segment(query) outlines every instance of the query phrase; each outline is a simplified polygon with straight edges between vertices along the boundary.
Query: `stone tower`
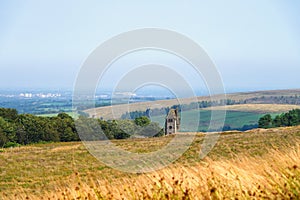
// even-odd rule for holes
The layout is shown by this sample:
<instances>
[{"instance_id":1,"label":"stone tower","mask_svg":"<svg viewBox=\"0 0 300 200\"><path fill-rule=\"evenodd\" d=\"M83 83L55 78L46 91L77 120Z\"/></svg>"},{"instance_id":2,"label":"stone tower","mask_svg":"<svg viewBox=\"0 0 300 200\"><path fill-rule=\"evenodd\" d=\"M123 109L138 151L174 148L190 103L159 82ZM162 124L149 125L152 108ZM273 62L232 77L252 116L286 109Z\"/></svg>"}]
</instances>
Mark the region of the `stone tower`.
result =
<instances>
[{"instance_id":1,"label":"stone tower","mask_svg":"<svg viewBox=\"0 0 300 200\"><path fill-rule=\"evenodd\" d=\"M172 134L176 133L179 129L180 127L180 119L178 109L170 109L169 112L166 117L165 122L165 135Z\"/></svg>"}]
</instances>

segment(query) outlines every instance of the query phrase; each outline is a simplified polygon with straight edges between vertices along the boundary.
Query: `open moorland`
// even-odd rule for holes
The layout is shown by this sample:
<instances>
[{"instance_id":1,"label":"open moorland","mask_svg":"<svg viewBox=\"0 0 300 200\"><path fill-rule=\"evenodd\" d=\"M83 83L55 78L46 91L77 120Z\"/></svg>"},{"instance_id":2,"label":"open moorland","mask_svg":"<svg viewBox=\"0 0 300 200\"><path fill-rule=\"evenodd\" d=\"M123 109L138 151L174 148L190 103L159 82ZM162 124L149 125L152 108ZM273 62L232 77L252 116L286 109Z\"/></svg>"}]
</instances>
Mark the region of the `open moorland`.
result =
<instances>
[{"instance_id":1,"label":"open moorland","mask_svg":"<svg viewBox=\"0 0 300 200\"><path fill-rule=\"evenodd\" d=\"M121 172L106 166L90 154L81 142L63 143L35 144L9 149L0 149L0 199L110 199L227 199L231 198L244 199L260 198L295 199L300 199L300 127L287 127L272 129L257 129L245 132L234 131L221 133L217 144L204 160L200 160L199 153L205 134L198 133L189 149L173 164L163 169L154 172L133 174ZM123 149L131 152L144 153L155 151L170 142L174 136L168 136L159 138L116 140L111 142ZM182 138L186 135L181 132Z\"/></svg>"}]
</instances>

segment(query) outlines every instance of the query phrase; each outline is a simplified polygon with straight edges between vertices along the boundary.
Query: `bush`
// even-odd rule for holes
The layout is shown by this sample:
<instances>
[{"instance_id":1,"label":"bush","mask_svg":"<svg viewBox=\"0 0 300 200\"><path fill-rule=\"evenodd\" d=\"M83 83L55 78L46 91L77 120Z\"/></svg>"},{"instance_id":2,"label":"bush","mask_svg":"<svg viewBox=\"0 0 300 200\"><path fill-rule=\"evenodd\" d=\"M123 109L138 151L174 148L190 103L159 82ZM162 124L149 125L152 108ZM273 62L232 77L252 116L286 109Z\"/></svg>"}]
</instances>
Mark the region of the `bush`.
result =
<instances>
[{"instance_id":1,"label":"bush","mask_svg":"<svg viewBox=\"0 0 300 200\"><path fill-rule=\"evenodd\" d=\"M9 148L20 147L21 145L15 142L8 142L2 147L7 148Z\"/></svg>"}]
</instances>

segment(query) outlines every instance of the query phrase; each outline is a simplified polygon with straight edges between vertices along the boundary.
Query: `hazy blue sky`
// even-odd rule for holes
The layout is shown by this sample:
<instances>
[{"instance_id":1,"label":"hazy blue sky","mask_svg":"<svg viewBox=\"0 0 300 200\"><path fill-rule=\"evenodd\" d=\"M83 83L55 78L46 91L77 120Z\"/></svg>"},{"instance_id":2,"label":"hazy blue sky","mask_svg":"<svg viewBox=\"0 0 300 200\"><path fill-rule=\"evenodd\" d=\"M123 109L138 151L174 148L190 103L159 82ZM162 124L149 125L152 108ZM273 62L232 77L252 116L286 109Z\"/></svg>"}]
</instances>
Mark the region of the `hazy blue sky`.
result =
<instances>
[{"instance_id":1,"label":"hazy blue sky","mask_svg":"<svg viewBox=\"0 0 300 200\"><path fill-rule=\"evenodd\" d=\"M51 0L46 1L32 0L2 0L0 6L0 88L27 87L42 87L55 88L72 87L81 65L88 56L99 44L113 36L123 32L138 28L153 27L170 29L188 36L204 48L216 64L222 76L227 89L240 88L255 89L299 88L300 66L300 0L253 0L201 1L197 0L189 1L164 0L160 1L123 0L117 1L79 1L71 0L67 1Z\"/></svg>"}]
</instances>

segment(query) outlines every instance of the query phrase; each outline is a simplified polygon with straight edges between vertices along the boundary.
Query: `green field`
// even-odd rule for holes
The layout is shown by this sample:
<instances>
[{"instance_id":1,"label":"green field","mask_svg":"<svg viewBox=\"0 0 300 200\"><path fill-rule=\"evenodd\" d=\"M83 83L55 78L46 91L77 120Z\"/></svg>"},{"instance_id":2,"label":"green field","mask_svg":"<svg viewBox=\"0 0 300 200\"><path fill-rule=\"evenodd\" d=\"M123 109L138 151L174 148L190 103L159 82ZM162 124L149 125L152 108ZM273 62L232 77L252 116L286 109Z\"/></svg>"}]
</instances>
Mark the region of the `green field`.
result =
<instances>
[{"instance_id":1,"label":"green field","mask_svg":"<svg viewBox=\"0 0 300 200\"><path fill-rule=\"evenodd\" d=\"M50 114L42 114L36 116L47 117L54 117L58 115L60 113L54 113ZM77 119L79 116L80 115L74 112L64 112L69 115L75 119Z\"/></svg>"},{"instance_id":2,"label":"green field","mask_svg":"<svg viewBox=\"0 0 300 200\"><path fill-rule=\"evenodd\" d=\"M181 125L180 132L203 132L207 131L210 124L211 119L211 110L188 110L190 111L185 111L181 113ZM259 118L266 114L262 113L246 111L227 111L225 119L224 126L230 126L231 129L240 129L246 125L254 125L258 123ZM165 115L161 115L159 116L155 116L151 117L151 120L159 123L161 127L164 127ZM224 112L220 110L213 110L216 114L217 118L213 121L211 123L220 123L222 118L220 115ZM46 117L50 117L57 116L59 113L54 113L52 114L43 114L38 116ZM75 119L77 119L79 115L72 112L65 112L69 115ZM272 118L281 113L271 113Z\"/></svg>"},{"instance_id":3,"label":"green field","mask_svg":"<svg viewBox=\"0 0 300 200\"><path fill-rule=\"evenodd\" d=\"M181 125L180 132L196 132L207 131L211 118L211 110L191 110L189 111L185 111L181 113ZM225 120L224 125L226 126L230 126L232 130L233 129L239 129L243 127L245 125L254 125L258 123L259 118L263 116L265 114L253 112L235 111L227 111ZM162 116L157 116L151 117L151 120L159 123L162 127L164 126L164 122L165 116L161 115ZM220 122L222 118L223 117L218 117L220 118L215 119L215 122ZM223 111L219 111L217 110L213 112L219 113L223 113ZM271 115L275 116L279 113L274 113Z\"/></svg>"}]
</instances>

